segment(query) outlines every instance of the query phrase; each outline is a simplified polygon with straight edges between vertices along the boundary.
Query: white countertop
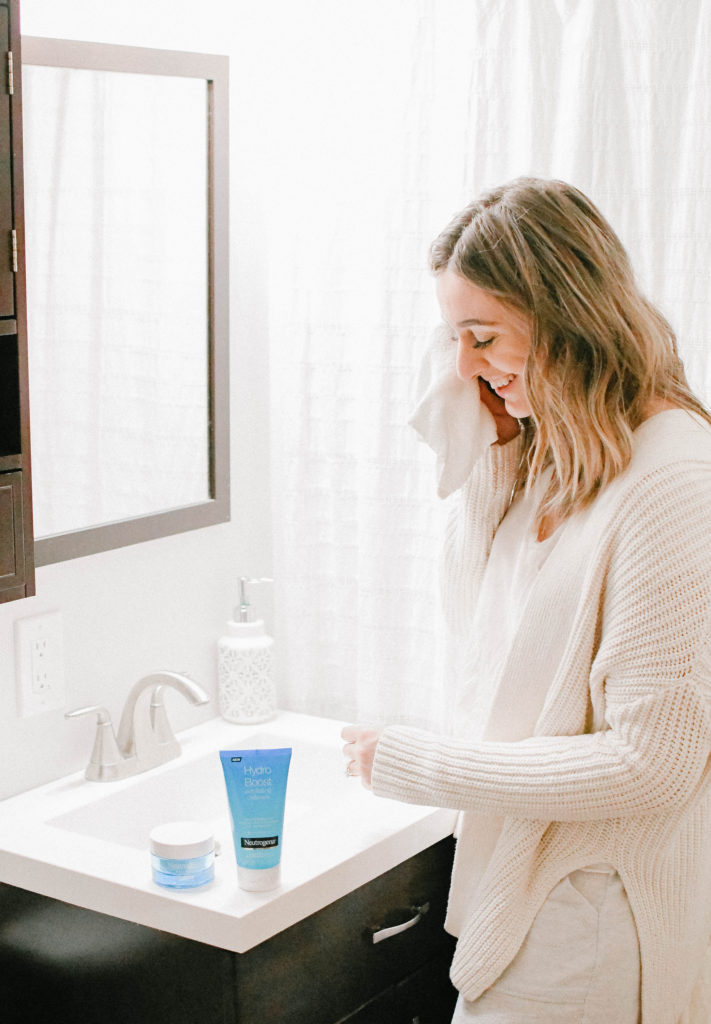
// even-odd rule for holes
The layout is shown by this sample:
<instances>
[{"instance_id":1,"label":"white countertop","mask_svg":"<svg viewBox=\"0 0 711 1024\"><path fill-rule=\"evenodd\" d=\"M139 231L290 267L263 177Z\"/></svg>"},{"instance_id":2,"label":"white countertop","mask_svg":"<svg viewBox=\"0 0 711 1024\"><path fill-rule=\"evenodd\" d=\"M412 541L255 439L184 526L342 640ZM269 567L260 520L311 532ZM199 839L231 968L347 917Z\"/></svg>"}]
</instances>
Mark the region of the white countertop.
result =
<instances>
[{"instance_id":1,"label":"white countertop","mask_svg":"<svg viewBox=\"0 0 711 1024\"><path fill-rule=\"evenodd\" d=\"M0 802L0 881L87 908L237 952L246 951L451 834L457 816L451 811L407 805L373 796L358 780L345 777L340 722L281 711L272 721L261 725L237 726L217 718L178 734L183 750L180 758L143 774L115 783L87 782L80 772ZM239 890L228 808L218 750L248 746L252 745L293 746L286 802L280 888L264 894ZM189 817L211 820L222 851L215 863L215 881L190 891L172 891L152 883L147 834L155 823Z\"/></svg>"}]
</instances>

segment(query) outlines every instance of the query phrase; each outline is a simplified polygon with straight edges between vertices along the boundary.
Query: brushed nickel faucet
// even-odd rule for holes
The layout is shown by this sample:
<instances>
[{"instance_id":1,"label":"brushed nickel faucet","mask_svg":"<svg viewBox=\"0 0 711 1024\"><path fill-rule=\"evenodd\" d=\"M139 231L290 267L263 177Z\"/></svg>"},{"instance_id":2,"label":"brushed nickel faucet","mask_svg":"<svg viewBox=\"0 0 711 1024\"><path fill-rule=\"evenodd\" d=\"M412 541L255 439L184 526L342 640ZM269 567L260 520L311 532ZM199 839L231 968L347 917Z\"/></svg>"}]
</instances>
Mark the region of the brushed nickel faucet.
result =
<instances>
[{"instance_id":1,"label":"brushed nickel faucet","mask_svg":"<svg viewBox=\"0 0 711 1024\"><path fill-rule=\"evenodd\" d=\"M136 682L127 696L119 726L118 737L114 732L109 712L103 706L90 706L67 712L64 717L71 718L91 713L97 713L97 730L90 760L84 776L91 781L113 781L146 771L179 756L181 748L171 729L163 701L164 688L169 687L179 692L192 704L201 705L209 702L209 695L189 677L179 673L168 671L159 671L144 677Z\"/></svg>"}]
</instances>

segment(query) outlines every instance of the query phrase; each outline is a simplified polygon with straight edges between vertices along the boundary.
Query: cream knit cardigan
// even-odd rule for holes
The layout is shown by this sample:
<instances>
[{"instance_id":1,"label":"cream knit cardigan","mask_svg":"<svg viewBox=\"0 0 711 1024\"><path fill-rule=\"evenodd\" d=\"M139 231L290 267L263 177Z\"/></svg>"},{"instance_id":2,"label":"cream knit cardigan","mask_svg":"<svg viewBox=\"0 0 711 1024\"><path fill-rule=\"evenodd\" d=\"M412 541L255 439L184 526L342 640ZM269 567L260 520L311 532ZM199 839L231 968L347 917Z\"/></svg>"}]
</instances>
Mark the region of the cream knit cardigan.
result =
<instances>
[{"instance_id":1,"label":"cream knit cardigan","mask_svg":"<svg viewBox=\"0 0 711 1024\"><path fill-rule=\"evenodd\" d=\"M377 796L465 811L453 872L447 927L459 936L450 977L466 998L473 1001L492 984L515 955L548 893L570 871L597 862L611 862L621 875L636 921L642 955L642 1024L676 1024L689 1005L711 935L711 431L700 418L681 410L667 410L649 419L636 431L632 462L585 511L568 520L531 591L482 740L476 743L401 726L385 728L376 747L372 787ZM507 508L519 455L519 441L489 448L453 500L456 506L447 530L443 578L444 607L452 630L461 634L467 630L494 533ZM516 735L516 718L529 700L542 707L533 735Z\"/></svg>"}]
</instances>

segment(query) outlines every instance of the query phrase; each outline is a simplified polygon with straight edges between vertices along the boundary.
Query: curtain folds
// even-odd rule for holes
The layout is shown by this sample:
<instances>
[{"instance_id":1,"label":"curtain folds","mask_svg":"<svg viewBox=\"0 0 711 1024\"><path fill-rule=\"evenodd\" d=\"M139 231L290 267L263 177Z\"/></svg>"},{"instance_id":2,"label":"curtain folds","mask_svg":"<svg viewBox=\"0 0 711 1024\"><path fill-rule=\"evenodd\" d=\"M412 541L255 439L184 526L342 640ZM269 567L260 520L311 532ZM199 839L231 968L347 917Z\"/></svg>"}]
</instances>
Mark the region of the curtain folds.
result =
<instances>
[{"instance_id":1,"label":"curtain folds","mask_svg":"<svg viewBox=\"0 0 711 1024\"><path fill-rule=\"evenodd\" d=\"M439 724L446 662L437 594L438 532L445 510L434 496L434 463L406 425L417 366L438 313L426 264L428 244L454 211L485 188L522 174L566 178L592 197L616 227L630 253L644 288L675 325L691 382L711 402L711 364L706 336L711 304L711 166L705 156L711 144L711 0L448 0L366 0L346 15L345 6L309 1L281 10L278 30L270 42L271 128L261 157L272 200L268 216L270 278L267 295L270 338L277 629L281 654L281 704L297 710L348 720Z\"/></svg>"}]
</instances>

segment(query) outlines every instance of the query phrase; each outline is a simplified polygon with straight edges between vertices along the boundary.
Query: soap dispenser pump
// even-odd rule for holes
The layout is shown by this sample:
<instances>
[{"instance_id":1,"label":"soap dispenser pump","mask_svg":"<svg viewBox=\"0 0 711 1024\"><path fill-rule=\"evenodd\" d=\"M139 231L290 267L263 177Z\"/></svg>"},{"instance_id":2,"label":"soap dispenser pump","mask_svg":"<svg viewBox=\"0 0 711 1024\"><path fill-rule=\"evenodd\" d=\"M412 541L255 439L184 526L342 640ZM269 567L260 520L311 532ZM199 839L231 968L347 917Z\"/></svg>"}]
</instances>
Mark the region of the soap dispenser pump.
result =
<instances>
[{"instance_id":1,"label":"soap dispenser pump","mask_svg":"<svg viewBox=\"0 0 711 1024\"><path fill-rule=\"evenodd\" d=\"M218 688L220 712L223 718L229 721L242 724L252 724L269 720L276 713L276 693L272 678L272 653L273 639L266 634L264 620L251 620L251 608L247 591L248 583L272 583L272 578L256 578L240 577L240 602L227 626L229 632L218 640Z\"/></svg>"}]
</instances>

